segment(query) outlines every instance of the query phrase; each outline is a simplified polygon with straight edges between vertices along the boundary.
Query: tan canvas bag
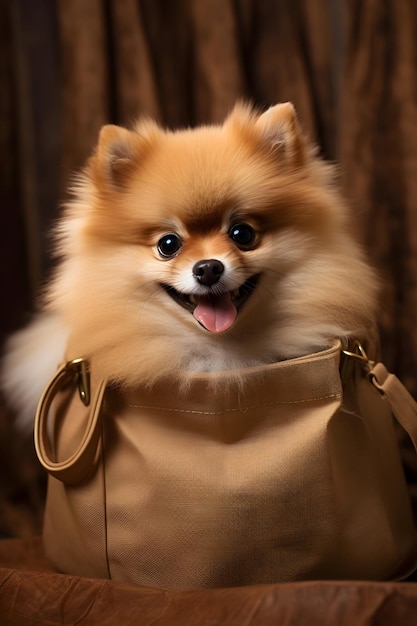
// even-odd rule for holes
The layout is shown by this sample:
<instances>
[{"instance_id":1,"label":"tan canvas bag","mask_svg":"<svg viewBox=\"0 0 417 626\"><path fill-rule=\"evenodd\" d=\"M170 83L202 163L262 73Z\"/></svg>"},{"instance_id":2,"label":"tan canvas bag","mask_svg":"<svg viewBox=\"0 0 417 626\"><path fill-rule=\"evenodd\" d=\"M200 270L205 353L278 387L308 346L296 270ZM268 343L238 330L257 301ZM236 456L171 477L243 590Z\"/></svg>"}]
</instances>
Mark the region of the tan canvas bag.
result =
<instances>
[{"instance_id":1,"label":"tan canvas bag","mask_svg":"<svg viewBox=\"0 0 417 626\"><path fill-rule=\"evenodd\" d=\"M343 371L340 375L341 345L337 343L329 349L309 356L247 370L245 388L232 387L213 394L207 381L222 374L195 375L186 395L180 395L175 384L163 383L148 391L140 387L124 396L102 381L96 381L83 362L71 362L60 369L45 391L39 406L35 429L35 441L39 458L50 474L44 524L45 549L52 562L64 572L134 582L150 586L184 589L318 579L396 579L406 576L417 564L417 535L397 443L392 412L417 442L417 413L415 403L398 380L380 364L368 363L363 351L345 356Z\"/></svg>"}]
</instances>

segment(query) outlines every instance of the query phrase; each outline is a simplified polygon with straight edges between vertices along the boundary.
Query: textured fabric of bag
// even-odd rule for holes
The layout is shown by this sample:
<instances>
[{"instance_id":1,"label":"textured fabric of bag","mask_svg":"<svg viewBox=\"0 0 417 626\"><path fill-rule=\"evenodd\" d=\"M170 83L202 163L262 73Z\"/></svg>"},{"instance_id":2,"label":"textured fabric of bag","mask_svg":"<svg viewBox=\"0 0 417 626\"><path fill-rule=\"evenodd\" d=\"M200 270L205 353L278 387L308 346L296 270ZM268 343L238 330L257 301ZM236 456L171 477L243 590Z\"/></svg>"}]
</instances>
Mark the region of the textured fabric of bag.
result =
<instances>
[{"instance_id":1,"label":"textured fabric of bag","mask_svg":"<svg viewBox=\"0 0 417 626\"><path fill-rule=\"evenodd\" d=\"M417 538L390 410L359 366L353 365L343 390L339 371L340 343L311 356L247 370L244 387L210 387L222 374L195 375L186 394L180 394L176 385L164 384L123 394L108 386L100 408L101 435L94 465L82 483L71 485L49 476L44 526L45 551L52 562L64 572L175 589L230 586L317 579L394 579L408 574L416 562ZM54 447L57 460L70 458L82 440L91 407L85 408L72 386L61 391L55 401ZM92 372L93 397L97 383Z\"/></svg>"}]
</instances>

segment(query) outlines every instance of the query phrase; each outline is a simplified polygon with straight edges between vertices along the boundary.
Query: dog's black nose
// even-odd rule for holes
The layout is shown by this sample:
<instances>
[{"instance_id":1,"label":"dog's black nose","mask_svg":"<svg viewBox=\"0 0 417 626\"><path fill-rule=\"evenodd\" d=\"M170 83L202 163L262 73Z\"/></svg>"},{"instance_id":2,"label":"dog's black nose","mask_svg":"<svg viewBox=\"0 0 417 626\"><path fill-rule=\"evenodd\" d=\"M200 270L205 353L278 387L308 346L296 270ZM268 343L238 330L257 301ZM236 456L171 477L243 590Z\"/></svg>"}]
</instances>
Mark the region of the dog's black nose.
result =
<instances>
[{"instance_id":1,"label":"dog's black nose","mask_svg":"<svg viewBox=\"0 0 417 626\"><path fill-rule=\"evenodd\" d=\"M223 263L218 260L214 259L210 259L208 260L201 260L196 263L193 268L193 275L198 282L206 286L210 286L218 282L225 269Z\"/></svg>"}]
</instances>

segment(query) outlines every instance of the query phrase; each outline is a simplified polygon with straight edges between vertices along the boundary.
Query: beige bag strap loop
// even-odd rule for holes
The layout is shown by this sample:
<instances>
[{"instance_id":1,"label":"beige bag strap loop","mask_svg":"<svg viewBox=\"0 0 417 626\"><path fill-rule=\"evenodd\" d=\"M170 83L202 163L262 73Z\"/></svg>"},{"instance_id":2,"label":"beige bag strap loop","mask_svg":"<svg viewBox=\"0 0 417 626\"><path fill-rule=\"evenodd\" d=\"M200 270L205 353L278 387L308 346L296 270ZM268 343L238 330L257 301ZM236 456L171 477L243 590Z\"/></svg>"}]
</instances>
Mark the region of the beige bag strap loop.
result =
<instances>
[{"instance_id":1,"label":"beige bag strap loop","mask_svg":"<svg viewBox=\"0 0 417 626\"><path fill-rule=\"evenodd\" d=\"M381 395L389 404L392 412L399 423L409 435L414 447L417 452L417 405L413 398L401 382L395 375L390 373L382 363L377 363L371 369L369 373L369 377L375 388L379 391Z\"/></svg>"},{"instance_id":2,"label":"beige bag strap loop","mask_svg":"<svg viewBox=\"0 0 417 626\"><path fill-rule=\"evenodd\" d=\"M85 382L85 369L80 372L79 366L82 361L76 360L65 364L59 368L43 392L37 409L34 428L34 439L36 452L40 462L46 471L51 475L67 484L74 484L82 482L94 465L101 432L100 423L100 411L106 387L106 382L102 381L98 386L90 407L84 436L77 450L66 460L57 462L53 460L48 435L48 419L52 403L57 394L66 386L78 378L78 387L81 401L86 405L90 403L89 394L85 395L86 389L80 383L80 376L82 376L81 382Z\"/></svg>"},{"instance_id":3,"label":"beige bag strap loop","mask_svg":"<svg viewBox=\"0 0 417 626\"><path fill-rule=\"evenodd\" d=\"M84 436L78 448L68 459L58 462L52 461L48 435L48 417L52 403L57 393L70 383L74 383L74 377L76 376L81 399L86 405L90 402L89 393L85 386L85 370L79 371L80 359L65 364L60 367L46 388L40 400L36 415L34 432L35 446L38 457L45 470L51 475L67 484L74 484L82 482L94 464L100 437L100 411L107 383L101 381L92 400ZM417 452L417 404L401 382L396 376L390 373L382 363L373 364L367 360L365 353L359 355L344 351L345 355L359 359L368 370L369 380L388 403L394 416L410 437Z\"/></svg>"}]
</instances>

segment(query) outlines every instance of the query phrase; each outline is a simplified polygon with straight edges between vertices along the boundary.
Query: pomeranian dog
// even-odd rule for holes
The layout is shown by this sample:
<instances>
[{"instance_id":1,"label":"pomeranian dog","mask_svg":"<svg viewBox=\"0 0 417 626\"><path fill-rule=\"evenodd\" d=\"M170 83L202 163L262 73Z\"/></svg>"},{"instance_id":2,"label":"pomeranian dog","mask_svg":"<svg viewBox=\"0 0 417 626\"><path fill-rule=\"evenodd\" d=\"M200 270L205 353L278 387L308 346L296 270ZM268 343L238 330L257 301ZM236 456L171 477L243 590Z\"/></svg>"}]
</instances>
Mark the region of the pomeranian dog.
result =
<instances>
[{"instance_id":1,"label":"pomeranian dog","mask_svg":"<svg viewBox=\"0 0 417 626\"><path fill-rule=\"evenodd\" d=\"M152 121L141 121L131 130L111 125L102 128L97 147L77 181L56 231L56 252L60 260L53 279L43 295L43 313L27 328L9 339L3 370L3 386L24 422L31 423L39 394L60 361L85 356L100 377L126 388L141 384L151 385L160 378L178 378L179 392L187 387L187 372L224 371L223 383L238 379L244 385L245 368L303 355L328 347L335 338L365 340L373 334L377 284L360 248L349 233L346 210L334 182L334 168L322 161L301 133L292 104L284 102L262 113L239 103L222 125L166 132Z\"/></svg>"}]
</instances>

